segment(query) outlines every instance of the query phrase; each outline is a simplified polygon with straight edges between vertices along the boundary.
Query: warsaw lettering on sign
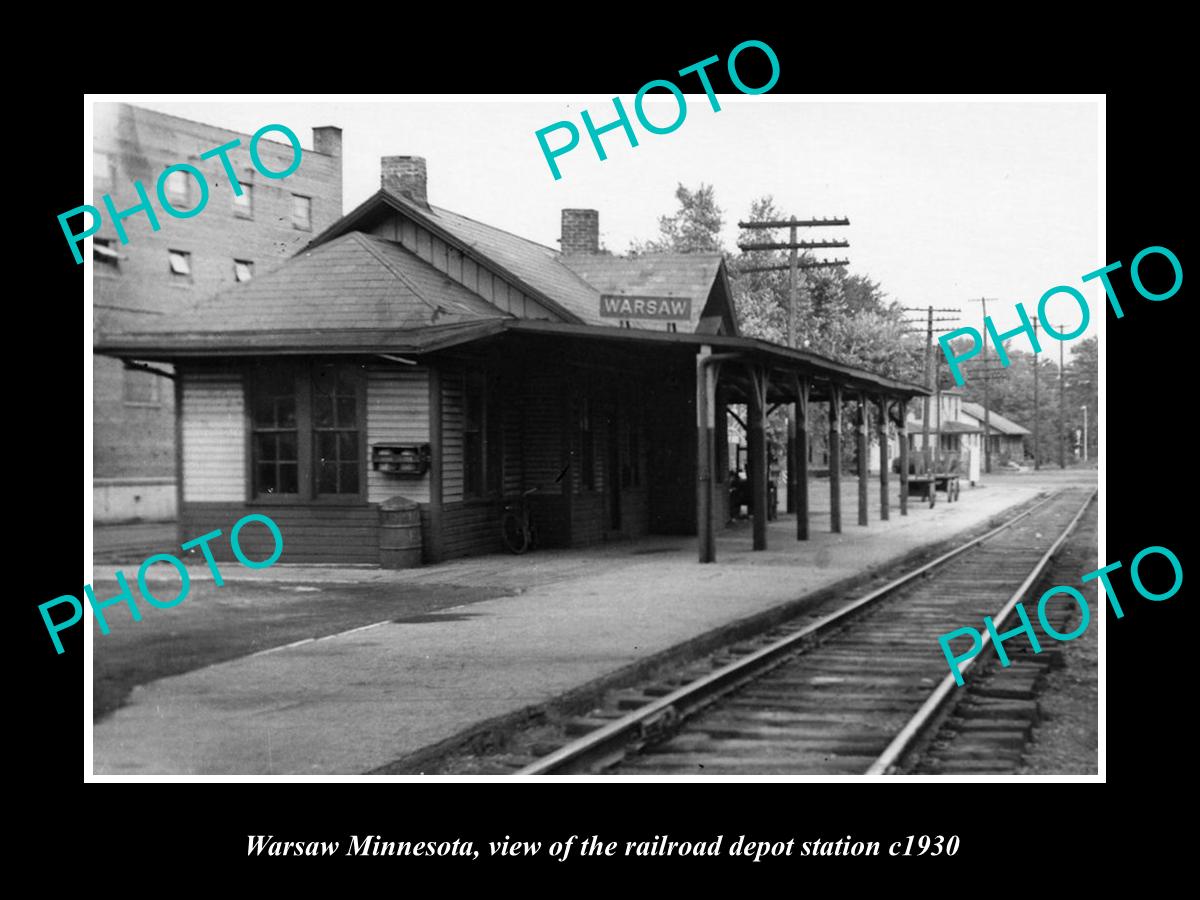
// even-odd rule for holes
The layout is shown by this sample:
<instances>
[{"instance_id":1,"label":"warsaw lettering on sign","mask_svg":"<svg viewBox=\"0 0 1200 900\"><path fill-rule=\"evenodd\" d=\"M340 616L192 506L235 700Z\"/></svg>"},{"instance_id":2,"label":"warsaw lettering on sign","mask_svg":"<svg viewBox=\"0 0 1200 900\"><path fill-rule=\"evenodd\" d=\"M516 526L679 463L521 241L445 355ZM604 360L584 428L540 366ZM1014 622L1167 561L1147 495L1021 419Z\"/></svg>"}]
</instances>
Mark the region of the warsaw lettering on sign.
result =
<instances>
[{"instance_id":1,"label":"warsaw lettering on sign","mask_svg":"<svg viewBox=\"0 0 1200 900\"><path fill-rule=\"evenodd\" d=\"M671 320L688 320L691 314L691 298L601 294L600 316L625 319L632 318L641 318Z\"/></svg>"}]
</instances>

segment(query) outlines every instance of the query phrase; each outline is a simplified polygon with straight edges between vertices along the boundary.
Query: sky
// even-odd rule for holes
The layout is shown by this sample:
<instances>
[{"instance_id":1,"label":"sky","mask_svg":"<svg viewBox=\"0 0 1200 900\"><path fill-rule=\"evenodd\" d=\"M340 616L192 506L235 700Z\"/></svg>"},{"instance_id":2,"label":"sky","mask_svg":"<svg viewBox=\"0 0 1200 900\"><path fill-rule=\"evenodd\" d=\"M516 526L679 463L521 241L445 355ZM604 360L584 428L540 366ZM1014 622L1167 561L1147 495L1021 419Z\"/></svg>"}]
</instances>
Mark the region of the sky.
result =
<instances>
[{"instance_id":1,"label":"sky","mask_svg":"<svg viewBox=\"0 0 1200 900\"><path fill-rule=\"evenodd\" d=\"M531 100L389 98L385 101L207 100L165 101L161 98L105 97L247 133L270 123L285 123L310 149L313 126L336 125L343 129L344 212L350 211L379 188L379 158L388 154L426 157L430 202L556 248L562 208L597 208L603 246L622 254L632 240L655 237L658 217L676 211L675 186L712 184L725 217L725 248L735 249L738 220L747 217L752 200L769 193L784 213L798 218L849 217L850 227L802 230L803 238L845 238L850 248L815 252L819 256L850 258L849 271L879 281L890 298L911 306L952 307L981 329L980 304L965 301L987 296L989 313L1001 331L1018 326L1017 301L1034 317L1040 296L1055 285L1075 286L1088 298L1093 315L1085 337L1094 335L1105 305L1103 288L1080 277L1102 266L1103 210L1100 205L1100 116L1097 101L874 101L834 98L830 103L789 95L718 95L720 112L702 94L686 95L687 115L678 129L664 136L650 133L634 118L632 97L622 97L640 144L633 148L619 127L601 137L609 158L598 160L579 116L587 108L598 127L616 118L611 96ZM581 134L579 146L556 159L563 177L554 180L534 133L561 120L573 121ZM1049 319L1072 330L1081 318L1076 302L1061 295L1048 304ZM679 112L674 98L645 102L649 121L666 126ZM553 148L568 138L562 130L547 136ZM1012 346L1028 349L1021 337Z\"/></svg>"}]
</instances>

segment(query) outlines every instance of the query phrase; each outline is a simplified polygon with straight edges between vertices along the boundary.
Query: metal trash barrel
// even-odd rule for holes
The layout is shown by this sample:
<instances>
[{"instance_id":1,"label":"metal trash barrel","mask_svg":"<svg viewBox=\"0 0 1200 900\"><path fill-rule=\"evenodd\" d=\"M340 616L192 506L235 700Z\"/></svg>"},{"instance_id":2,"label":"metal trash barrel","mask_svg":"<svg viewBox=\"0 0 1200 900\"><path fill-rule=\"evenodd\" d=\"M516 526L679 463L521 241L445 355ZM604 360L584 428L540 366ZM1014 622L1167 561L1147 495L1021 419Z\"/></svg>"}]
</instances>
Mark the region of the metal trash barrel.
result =
<instances>
[{"instance_id":1,"label":"metal trash barrel","mask_svg":"<svg viewBox=\"0 0 1200 900\"><path fill-rule=\"evenodd\" d=\"M404 497L397 496L386 500L380 504L381 527L380 532L380 563L383 568L395 569L417 567L422 564L422 534L419 507L417 503Z\"/></svg>"}]
</instances>

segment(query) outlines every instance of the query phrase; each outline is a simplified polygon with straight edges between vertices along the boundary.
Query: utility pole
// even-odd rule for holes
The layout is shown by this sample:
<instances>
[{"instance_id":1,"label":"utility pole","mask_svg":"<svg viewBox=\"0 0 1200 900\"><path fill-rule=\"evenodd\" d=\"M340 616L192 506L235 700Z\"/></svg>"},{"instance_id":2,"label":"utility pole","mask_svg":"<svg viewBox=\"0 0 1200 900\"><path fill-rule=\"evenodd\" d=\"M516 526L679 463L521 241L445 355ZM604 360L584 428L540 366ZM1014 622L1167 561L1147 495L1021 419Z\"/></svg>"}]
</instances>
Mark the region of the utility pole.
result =
<instances>
[{"instance_id":1,"label":"utility pole","mask_svg":"<svg viewBox=\"0 0 1200 900\"><path fill-rule=\"evenodd\" d=\"M790 238L787 243L767 242L738 244L743 253L758 250L790 250L789 261L786 266L789 271L788 345L794 348L796 344L796 312L799 270L803 269L836 267L846 265L848 261L826 260L801 264L798 259L798 250L820 248L849 248L848 240L821 241L797 241L797 227L812 227L848 226L850 222L846 217L799 220L793 216L786 220L748 222L738 221L738 227L744 229L773 229L785 227L790 228ZM785 268L780 265L745 268L741 272L767 271Z\"/></svg>"},{"instance_id":2,"label":"utility pole","mask_svg":"<svg viewBox=\"0 0 1200 900\"><path fill-rule=\"evenodd\" d=\"M934 390L934 370L932 370L932 347L934 347L934 322L959 322L956 318L934 317L934 312L952 312L961 314L962 310L941 306L936 308L931 305L924 308L917 306L904 306L904 312L926 312L925 327L925 387ZM926 472L932 472L929 439L929 398L927 395L924 399L924 410L920 427L920 442ZM905 324L916 325L919 319L907 319ZM938 421L941 421L941 402L938 401ZM921 329L911 328L905 330L905 334Z\"/></svg>"},{"instance_id":3,"label":"utility pole","mask_svg":"<svg viewBox=\"0 0 1200 900\"><path fill-rule=\"evenodd\" d=\"M846 240L824 241L798 241L797 227L849 226L850 222L847 217L798 220L793 216L785 221L774 220L738 223L739 228L751 230L762 229L790 228L789 241L784 244L773 242L747 243L738 245L743 252L786 249L790 251L788 263L746 267L739 274L752 272L780 270L786 268L789 272L788 321L787 347L795 348L797 343L796 312L800 270L841 267L848 264L848 260L828 260L799 262L798 251L816 248L850 247ZM796 423L788 421L787 471L788 483L786 509L790 514L796 510L795 470L794 461L795 434Z\"/></svg>"},{"instance_id":4,"label":"utility pole","mask_svg":"<svg viewBox=\"0 0 1200 900\"><path fill-rule=\"evenodd\" d=\"M1040 431L1039 426L1040 416L1039 393L1039 369L1037 332L1039 319L1035 318L1033 322L1034 334L1034 439L1033 455L1035 472L1040 468L1040 445L1039 441Z\"/></svg>"},{"instance_id":5,"label":"utility pole","mask_svg":"<svg viewBox=\"0 0 1200 900\"><path fill-rule=\"evenodd\" d=\"M789 274L788 339L787 347L796 348L796 314L798 283L798 263L797 230L794 217L789 220L793 223L790 227Z\"/></svg>"},{"instance_id":6,"label":"utility pole","mask_svg":"<svg viewBox=\"0 0 1200 900\"><path fill-rule=\"evenodd\" d=\"M1064 432L1065 424L1065 387L1064 342L1060 340L1059 399L1059 457L1060 469L1065 470L1065 436ZM1063 333L1061 324L1057 326L1059 333Z\"/></svg>"},{"instance_id":7,"label":"utility pole","mask_svg":"<svg viewBox=\"0 0 1200 900\"><path fill-rule=\"evenodd\" d=\"M990 407L990 396L987 379L984 383L984 458L986 474L991 474ZM988 337L986 303L989 298L979 298L967 302L980 302L982 306L982 312L984 321L983 336L984 343L983 350L983 360L986 368L988 361Z\"/></svg>"}]
</instances>

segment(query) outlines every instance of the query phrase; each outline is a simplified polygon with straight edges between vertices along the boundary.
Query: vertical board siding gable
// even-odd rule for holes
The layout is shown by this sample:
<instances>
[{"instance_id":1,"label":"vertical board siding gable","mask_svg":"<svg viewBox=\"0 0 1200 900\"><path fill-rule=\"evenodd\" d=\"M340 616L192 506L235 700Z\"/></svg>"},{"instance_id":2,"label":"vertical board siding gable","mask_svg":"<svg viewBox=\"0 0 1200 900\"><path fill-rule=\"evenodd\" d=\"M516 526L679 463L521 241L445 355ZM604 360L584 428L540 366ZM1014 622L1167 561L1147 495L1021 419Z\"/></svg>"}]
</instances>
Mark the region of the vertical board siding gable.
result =
<instances>
[{"instance_id":1,"label":"vertical board siding gable","mask_svg":"<svg viewBox=\"0 0 1200 900\"><path fill-rule=\"evenodd\" d=\"M412 220L398 214L376 226L369 233L400 243L405 248L500 309L517 317L544 319L559 321L561 317L542 306L536 299L525 294L515 285L465 257L463 253Z\"/></svg>"}]
</instances>

